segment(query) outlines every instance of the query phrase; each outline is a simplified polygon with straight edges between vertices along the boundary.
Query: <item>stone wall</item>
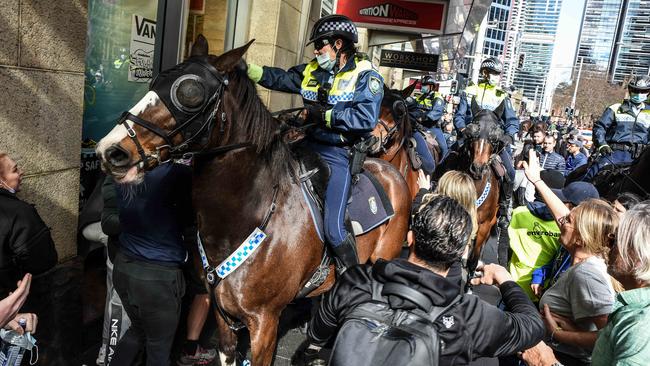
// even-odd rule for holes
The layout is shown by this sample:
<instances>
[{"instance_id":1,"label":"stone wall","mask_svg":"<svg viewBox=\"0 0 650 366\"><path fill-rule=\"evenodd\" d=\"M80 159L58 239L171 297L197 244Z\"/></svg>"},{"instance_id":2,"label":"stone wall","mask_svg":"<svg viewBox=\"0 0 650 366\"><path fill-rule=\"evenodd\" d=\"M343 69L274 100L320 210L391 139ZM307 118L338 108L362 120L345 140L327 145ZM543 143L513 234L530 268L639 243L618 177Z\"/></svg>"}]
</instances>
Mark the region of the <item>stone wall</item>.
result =
<instances>
[{"instance_id":1,"label":"stone wall","mask_svg":"<svg viewBox=\"0 0 650 366\"><path fill-rule=\"evenodd\" d=\"M16 159L26 173L20 198L35 204L46 224L52 228L53 237L61 262L76 255L77 215L78 209L80 148L83 105L85 47L87 24L87 3L83 0L63 0L59 1L39 0L0 0L0 96L0 149Z\"/></svg>"},{"instance_id":2,"label":"stone wall","mask_svg":"<svg viewBox=\"0 0 650 366\"><path fill-rule=\"evenodd\" d=\"M300 28L302 16L310 16L302 12L303 1L307 2L310 0L252 0L250 12L249 39L255 39L246 56L248 62L260 65L272 66L287 69L298 63L298 56L304 46L300 41ZM269 109L273 111L303 105L299 96L278 92L273 92L258 86L258 93ZM309 61L313 51L313 47L308 47L301 62ZM312 19L307 30L311 29Z\"/></svg>"}]
</instances>

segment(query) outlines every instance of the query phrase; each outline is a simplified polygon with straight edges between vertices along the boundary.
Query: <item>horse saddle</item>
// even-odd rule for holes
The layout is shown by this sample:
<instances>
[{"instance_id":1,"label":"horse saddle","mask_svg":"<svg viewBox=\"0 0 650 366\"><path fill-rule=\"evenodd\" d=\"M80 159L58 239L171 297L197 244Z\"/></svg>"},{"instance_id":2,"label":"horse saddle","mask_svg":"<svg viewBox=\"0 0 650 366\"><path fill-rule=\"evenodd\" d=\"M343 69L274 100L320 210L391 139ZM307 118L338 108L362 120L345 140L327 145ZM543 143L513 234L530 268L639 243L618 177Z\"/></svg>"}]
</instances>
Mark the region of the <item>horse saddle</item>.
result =
<instances>
[{"instance_id":1,"label":"horse saddle","mask_svg":"<svg viewBox=\"0 0 650 366\"><path fill-rule=\"evenodd\" d=\"M491 157L490 162L490 164L494 172L499 178L500 179L505 177L506 175L506 169L504 164L500 156L495 154Z\"/></svg>"},{"instance_id":2,"label":"horse saddle","mask_svg":"<svg viewBox=\"0 0 650 366\"><path fill-rule=\"evenodd\" d=\"M346 224L348 230L358 236L370 231L389 220L394 214L394 210L388 196L379 182L370 172L363 171L352 179L352 185L349 199L347 203ZM314 225L321 241L325 242L323 219L324 198L329 174L329 170L327 164L323 162L317 154L301 148L300 169L300 184L304 198L308 205Z\"/></svg>"},{"instance_id":3,"label":"horse saddle","mask_svg":"<svg viewBox=\"0 0 650 366\"><path fill-rule=\"evenodd\" d=\"M417 141L412 137L407 140L407 155L411 164L412 170L417 170L421 168L422 163L421 159L416 150L417 146ZM437 141L433 135L427 130L421 129L425 141L428 149L431 152L432 158L433 156L436 164L440 163L438 158L441 154L441 150L439 145Z\"/></svg>"}]
</instances>

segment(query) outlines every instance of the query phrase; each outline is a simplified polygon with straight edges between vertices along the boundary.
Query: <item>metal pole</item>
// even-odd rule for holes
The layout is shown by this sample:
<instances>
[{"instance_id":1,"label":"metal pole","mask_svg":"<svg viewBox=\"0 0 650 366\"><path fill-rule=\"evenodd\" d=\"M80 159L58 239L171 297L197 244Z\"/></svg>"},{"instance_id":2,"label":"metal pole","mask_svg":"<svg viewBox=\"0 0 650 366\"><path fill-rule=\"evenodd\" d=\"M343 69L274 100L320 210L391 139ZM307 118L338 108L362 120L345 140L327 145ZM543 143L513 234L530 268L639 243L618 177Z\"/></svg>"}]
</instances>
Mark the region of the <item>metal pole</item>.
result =
<instances>
[{"instance_id":1,"label":"metal pole","mask_svg":"<svg viewBox=\"0 0 650 366\"><path fill-rule=\"evenodd\" d=\"M580 57L580 64L578 74L574 91L571 103L571 108L574 109L575 107L576 98L579 84L580 79L581 75L581 72L583 64L583 57Z\"/></svg>"}]
</instances>

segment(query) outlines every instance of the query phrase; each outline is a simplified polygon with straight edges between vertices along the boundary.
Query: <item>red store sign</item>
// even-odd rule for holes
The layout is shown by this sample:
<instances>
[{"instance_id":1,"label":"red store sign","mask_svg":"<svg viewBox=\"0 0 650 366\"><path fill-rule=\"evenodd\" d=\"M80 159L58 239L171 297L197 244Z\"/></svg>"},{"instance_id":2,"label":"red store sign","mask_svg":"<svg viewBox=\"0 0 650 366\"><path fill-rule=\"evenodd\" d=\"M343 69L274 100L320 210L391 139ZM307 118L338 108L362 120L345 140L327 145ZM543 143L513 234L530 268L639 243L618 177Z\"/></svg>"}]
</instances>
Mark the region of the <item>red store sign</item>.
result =
<instances>
[{"instance_id":1,"label":"red store sign","mask_svg":"<svg viewBox=\"0 0 650 366\"><path fill-rule=\"evenodd\" d=\"M359 26L373 29L417 33L443 33L447 7L447 2L439 1L430 2L397 0L338 0L337 4L336 13L348 16L354 22Z\"/></svg>"}]
</instances>

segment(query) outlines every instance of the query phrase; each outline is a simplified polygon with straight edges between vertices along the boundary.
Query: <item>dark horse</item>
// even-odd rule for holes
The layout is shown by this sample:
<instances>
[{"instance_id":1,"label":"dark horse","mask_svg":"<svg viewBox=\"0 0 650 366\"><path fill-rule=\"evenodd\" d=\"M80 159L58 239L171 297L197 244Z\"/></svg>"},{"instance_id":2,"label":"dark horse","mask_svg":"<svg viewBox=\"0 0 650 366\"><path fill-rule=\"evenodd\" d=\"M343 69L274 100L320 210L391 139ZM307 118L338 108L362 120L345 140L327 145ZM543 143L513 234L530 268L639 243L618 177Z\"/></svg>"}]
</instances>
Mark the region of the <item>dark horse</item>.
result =
<instances>
[{"instance_id":1,"label":"dark horse","mask_svg":"<svg viewBox=\"0 0 650 366\"><path fill-rule=\"evenodd\" d=\"M627 192L635 193L645 199L650 198L650 180L646 175L650 170L650 148L646 147L638 158L629 166L609 165L604 168L593 178L592 182L597 189L601 196L603 198L613 202L620 193ZM565 185L582 179L591 165L595 163L593 156L588 163L579 167L568 175L566 179Z\"/></svg>"},{"instance_id":2,"label":"dark horse","mask_svg":"<svg viewBox=\"0 0 650 366\"><path fill-rule=\"evenodd\" d=\"M199 231L211 265L217 265L233 252L256 227L262 227L268 236L248 260L218 284L214 291L218 306L230 317L241 320L249 330L253 365L270 365L273 359L280 313L298 294L320 263L324 249L310 217L309 209L297 182L297 163L281 132L281 125L268 111L258 96L254 84L249 80L242 57L252 42L219 56L208 55L208 44L204 37L200 36L192 47L191 60L157 76L178 82L177 99L192 105L203 105L194 118L202 126L185 132L155 91L150 91L131 111L129 116L100 142L97 149L105 169L122 182L140 180L146 170L175 154L182 155L182 147L188 141L187 152L196 149L193 185L193 202L197 215ZM389 163L370 158L363 167L375 175L386 191L396 213L387 223L357 239L360 262L397 257L407 230L410 202L405 181ZM234 365L237 336L223 316L217 316L221 365ZM180 81L189 74L186 70L193 67L212 71L189 83L187 91ZM323 294L333 284L334 276L331 270L328 280L309 295ZM206 147L198 143L203 131L208 131ZM209 92L209 99L200 93L206 88ZM171 132L180 127L178 135Z\"/></svg>"},{"instance_id":3,"label":"dark horse","mask_svg":"<svg viewBox=\"0 0 650 366\"><path fill-rule=\"evenodd\" d=\"M384 98L383 96L379 122L371 134L378 138L378 142L371 153L371 155L391 163L400 173L405 178L411 194L411 198L414 199L419 189L417 181L419 173L414 167L408 153L409 145L408 141L414 132L413 123L409 115L405 99L410 96L416 84L413 84L401 91L384 88ZM430 150L437 166L440 161L440 152L435 148Z\"/></svg>"},{"instance_id":4,"label":"dark horse","mask_svg":"<svg viewBox=\"0 0 650 366\"><path fill-rule=\"evenodd\" d=\"M444 172L451 170L459 170L467 173L473 178L477 196L477 215L478 229L475 243L468 260L468 270L473 271L480 257L482 248L489 238L491 229L496 222L499 205L499 180L493 169L494 161L497 157L499 149L503 147L502 139L503 132L498 123L498 118L502 113L503 103L494 112L486 109L482 109L472 100L472 110L474 118L464 131L465 141L459 152L450 154L435 174L438 179Z\"/></svg>"}]
</instances>

